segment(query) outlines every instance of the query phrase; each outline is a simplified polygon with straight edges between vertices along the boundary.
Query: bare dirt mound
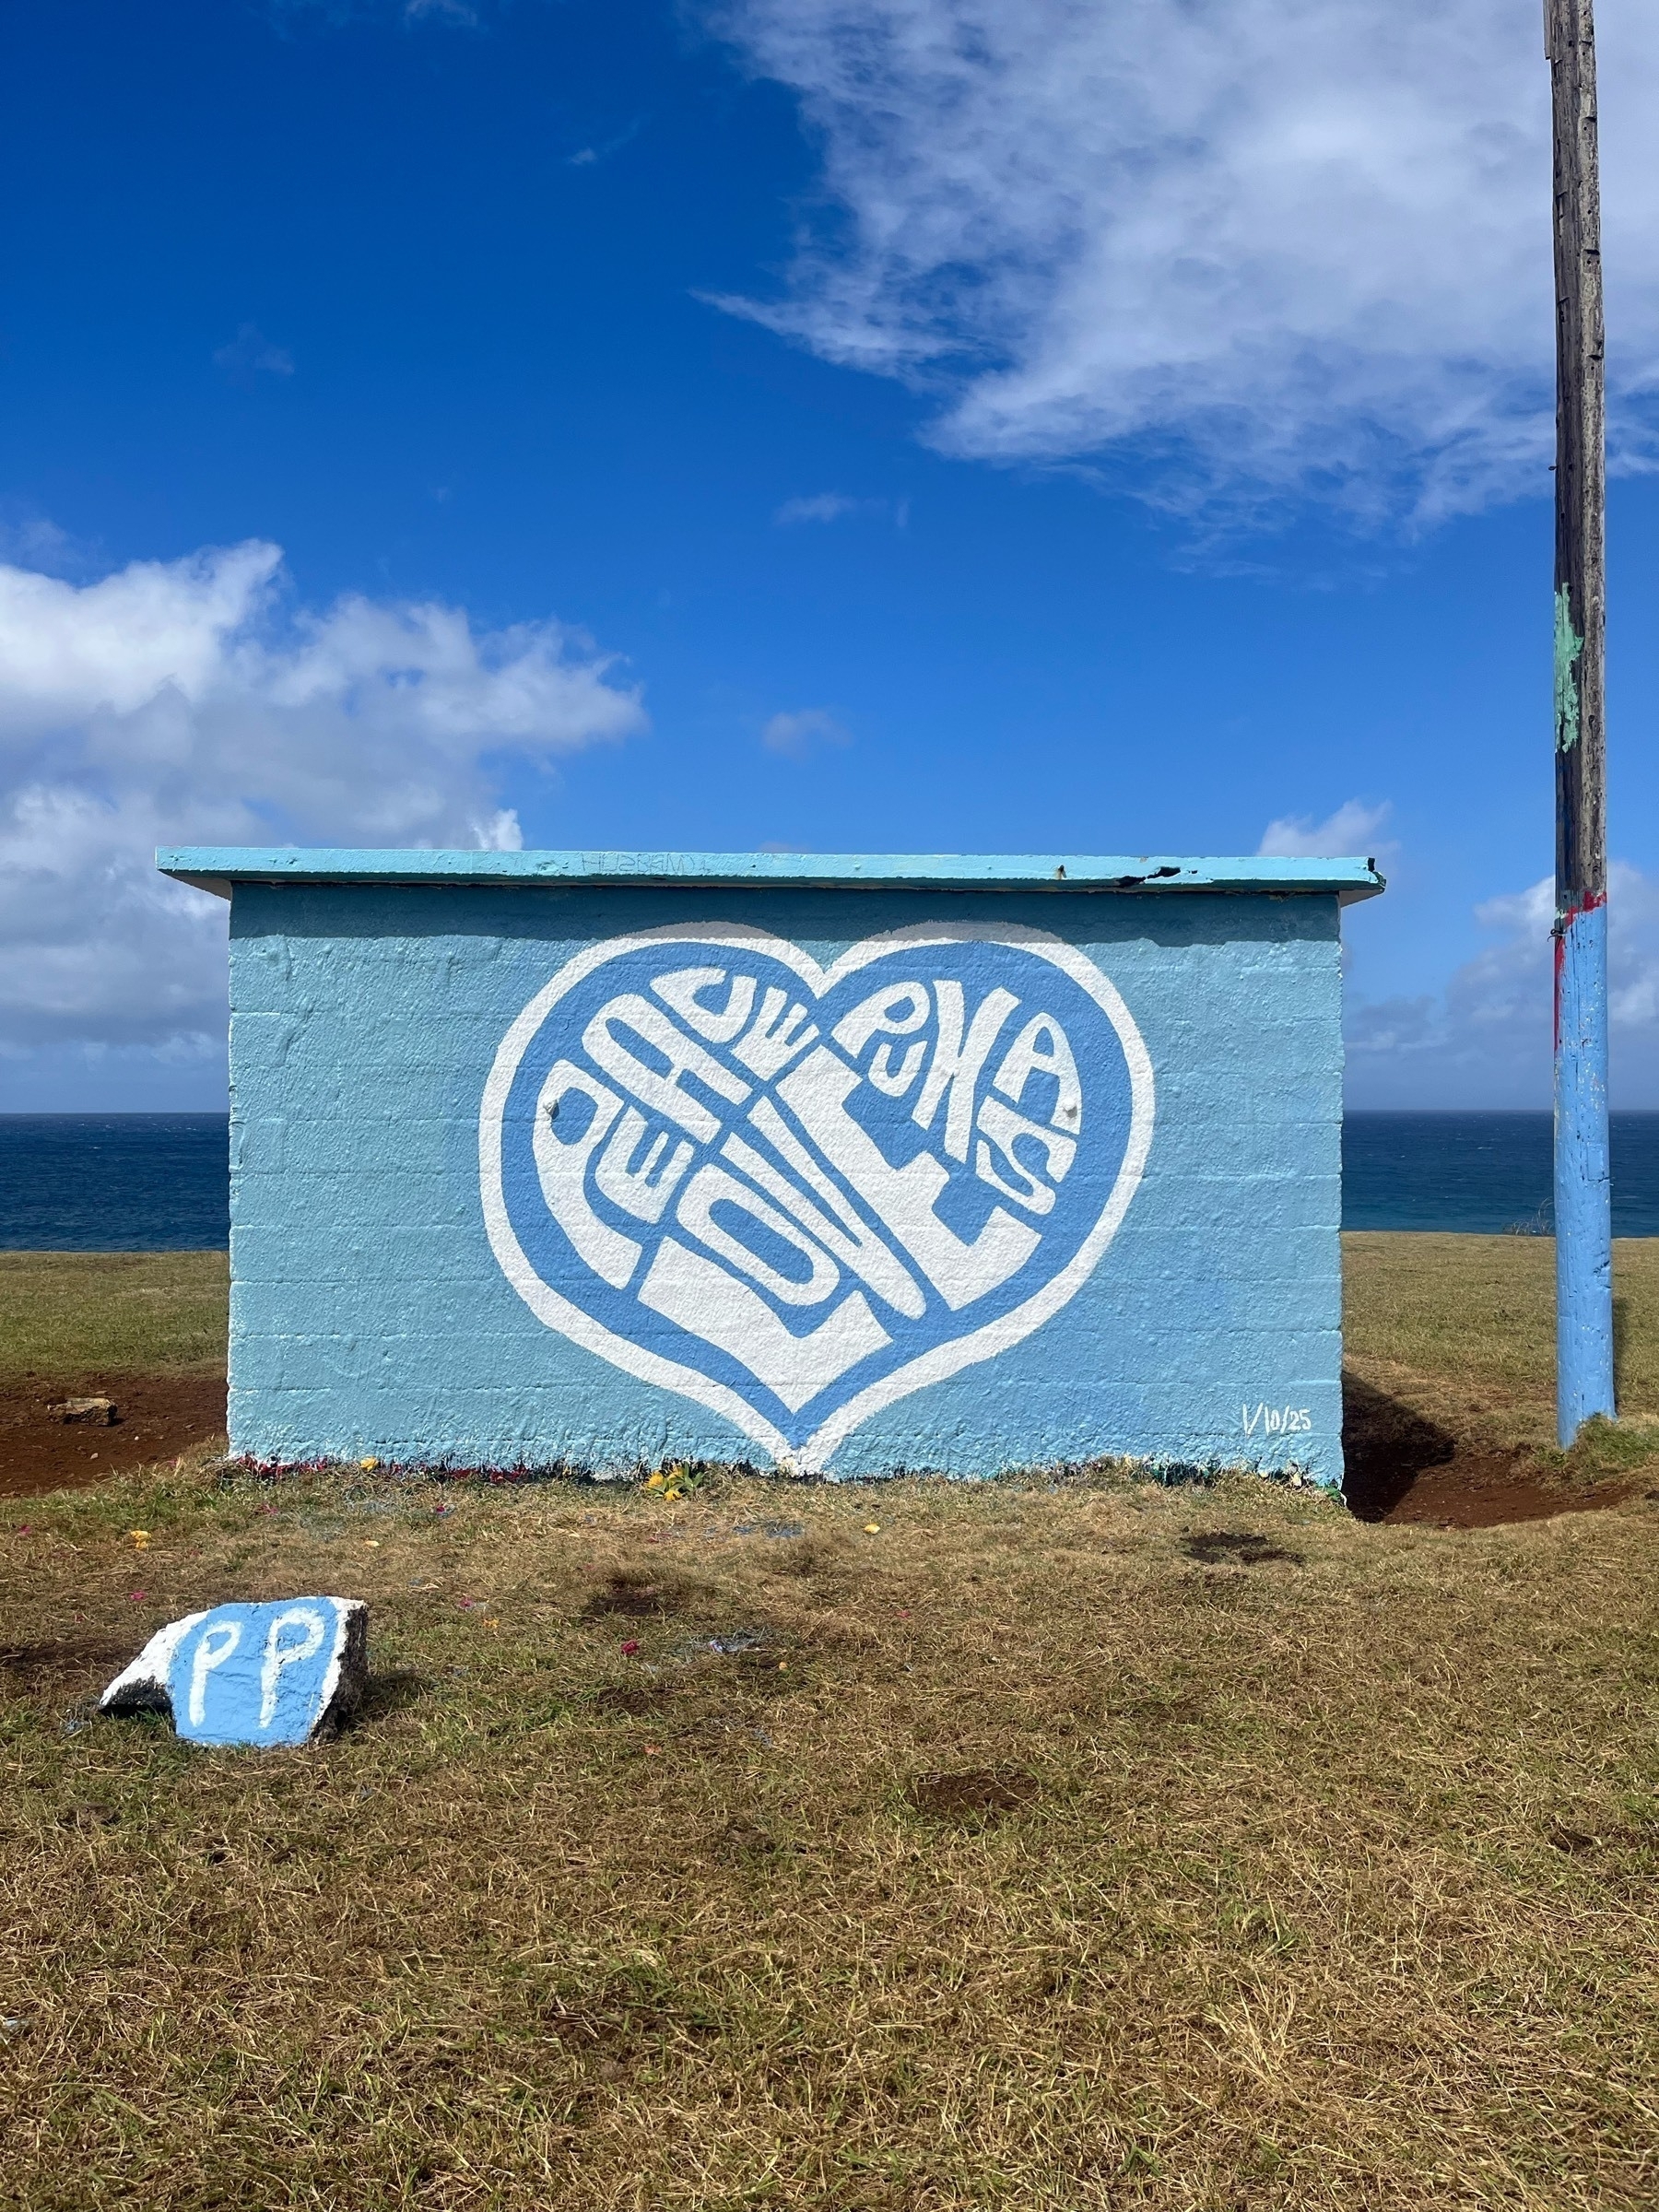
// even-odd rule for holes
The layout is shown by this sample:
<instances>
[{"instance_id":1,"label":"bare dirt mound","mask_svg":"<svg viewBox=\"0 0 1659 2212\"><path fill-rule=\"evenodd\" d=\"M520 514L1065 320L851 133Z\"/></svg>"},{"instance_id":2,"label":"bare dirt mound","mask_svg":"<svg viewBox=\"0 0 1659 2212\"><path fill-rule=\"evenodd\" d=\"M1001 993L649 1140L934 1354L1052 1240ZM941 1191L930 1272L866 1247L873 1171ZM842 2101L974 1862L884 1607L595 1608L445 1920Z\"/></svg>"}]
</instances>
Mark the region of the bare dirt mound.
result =
<instances>
[{"instance_id":1,"label":"bare dirt mound","mask_svg":"<svg viewBox=\"0 0 1659 2212\"><path fill-rule=\"evenodd\" d=\"M226 1422L226 1384L221 1375L84 1376L46 1382L35 1375L0 1385L0 1497L17 1497L57 1488L84 1486L223 1438ZM104 1395L113 1401L117 1417L112 1425L65 1422L49 1408L67 1399Z\"/></svg>"},{"instance_id":2,"label":"bare dirt mound","mask_svg":"<svg viewBox=\"0 0 1659 2212\"><path fill-rule=\"evenodd\" d=\"M1345 1499L1357 1519L1372 1523L1412 1524L1471 1529L1502 1525L1612 1507L1632 1495L1637 1486L1627 1480L1587 1486L1548 1479L1523 1458L1473 1449L1441 1426L1348 1373L1345 1378Z\"/></svg>"},{"instance_id":3,"label":"bare dirt mound","mask_svg":"<svg viewBox=\"0 0 1659 2212\"><path fill-rule=\"evenodd\" d=\"M1018 1769L931 1771L913 1778L906 1793L914 1807L923 1813L945 1820L993 1820L1022 1808L1039 1797L1041 1788L1036 1777Z\"/></svg>"}]
</instances>

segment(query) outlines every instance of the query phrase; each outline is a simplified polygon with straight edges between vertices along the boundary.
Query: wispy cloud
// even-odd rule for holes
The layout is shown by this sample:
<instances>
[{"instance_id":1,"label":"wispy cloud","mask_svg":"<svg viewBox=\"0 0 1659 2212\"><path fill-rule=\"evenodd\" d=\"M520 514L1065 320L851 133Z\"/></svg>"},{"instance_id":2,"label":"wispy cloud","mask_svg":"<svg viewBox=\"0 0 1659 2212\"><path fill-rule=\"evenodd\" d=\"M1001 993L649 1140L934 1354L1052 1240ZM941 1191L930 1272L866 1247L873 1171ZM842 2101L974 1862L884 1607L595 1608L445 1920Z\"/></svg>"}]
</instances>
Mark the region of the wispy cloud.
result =
<instances>
[{"instance_id":1,"label":"wispy cloud","mask_svg":"<svg viewBox=\"0 0 1659 2212\"><path fill-rule=\"evenodd\" d=\"M1322 821L1309 817L1282 817L1269 823L1257 848L1258 854L1286 857L1371 857L1380 850L1378 836L1393 810L1389 802L1372 804L1358 799L1347 800Z\"/></svg>"},{"instance_id":2,"label":"wispy cloud","mask_svg":"<svg viewBox=\"0 0 1659 2212\"><path fill-rule=\"evenodd\" d=\"M603 141L582 147L566 158L566 167L589 167L598 164L623 149L636 138L643 127L645 118L640 117L631 122L620 132Z\"/></svg>"},{"instance_id":3,"label":"wispy cloud","mask_svg":"<svg viewBox=\"0 0 1659 2212\"><path fill-rule=\"evenodd\" d=\"M860 498L831 491L809 496L792 498L782 502L774 512L773 520L777 525L787 527L806 524L830 524L857 516L891 518L900 530L908 524L910 505L908 498L894 503L884 498Z\"/></svg>"},{"instance_id":4,"label":"wispy cloud","mask_svg":"<svg viewBox=\"0 0 1659 2212\"><path fill-rule=\"evenodd\" d=\"M388 17L400 18L407 26L429 23L461 29L479 28L486 7L511 4L511 0L265 0L266 8L280 22L285 17L320 17L328 27L340 27L362 18Z\"/></svg>"},{"instance_id":5,"label":"wispy cloud","mask_svg":"<svg viewBox=\"0 0 1659 2212\"><path fill-rule=\"evenodd\" d=\"M1143 495L1173 506L1319 497L1373 520L1391 514L1421 522L1543 486L1552 441L1547 82L1536 10L1502 0L704 0L705 12L755 71L794 89L823 160L823 220L806 232L782 298L724 302L835 361L904 380L936 400L929 440L947 453L1006 462L1128 465ZM1606 271L1616 443L1627 461L1654 458L1659 341L1659 16L1651 0L1602 0L1600 32Z\"/></svg>"},{"instance_id":6,"label":"wispy cloud","mask_svg":"<svg viewBox=\"0 0 1659 2212\"><path fill-rule=\"evenodd\" d=\"M13 1046L74 1041L120 1046L217 1038L223 1026L223 909L154 875L153 847L171 841L517 845L518 821L500 803L498 778L504 759L540 763L644 726L639 694L585 639L550 620L481 633L455 606L345 597L320 610L291 606L276 547L252 542L172 562L140 562L84 586L18 566L0 567L0 1019Z\"/></svg>"},{"instance_id":7,"label":"wispy cloud","mask_svg":"<svg viewBox=\"0 0 1659 2212\"><path fill-rule=\"evenodd\" d=\"M851 742L850 734L831 713L820 708L774 713L761 729L762 743L769 750L788 758L803 759L817 747L825 745L840 747Z\"/></svg>"},{"instance_id":8,"label":"wispy cloud","mask_svg":"<svg viewBox=\"0 0 1659 2212\"><path fill-rule=\"evenodd\" d=\"M282 379L293 376L296 368L291 352L267 339L254 324L245 322L240 325L234 339L214 351L213 361L235 382L249 387L260 375L267 375Z\"/></svg>"},{"instance_id":9,"label":"wispy cloud","mask_svg":"<svg viewBox=\"0 0 1659 2212\"><path fill-rule=\"evenodd\" d=\"M0 499L0 563L10 562L56 575L87 573L97 564L92 546L76 538L34 509L20 502Z\"/></svg>"},{"instance_id":10,"label":"wispy cloud","mask_svg":"<svg viewBox=\"0 0 1659 2212\"><path fill-rule=\"evenodd\" d=\"M861 512L867 503L836 492L827 492L810 496L793 498L782 502L775 512L773 519L777 524L786 526L806 523L829 524Z\"/></svg>"}]
</instances>

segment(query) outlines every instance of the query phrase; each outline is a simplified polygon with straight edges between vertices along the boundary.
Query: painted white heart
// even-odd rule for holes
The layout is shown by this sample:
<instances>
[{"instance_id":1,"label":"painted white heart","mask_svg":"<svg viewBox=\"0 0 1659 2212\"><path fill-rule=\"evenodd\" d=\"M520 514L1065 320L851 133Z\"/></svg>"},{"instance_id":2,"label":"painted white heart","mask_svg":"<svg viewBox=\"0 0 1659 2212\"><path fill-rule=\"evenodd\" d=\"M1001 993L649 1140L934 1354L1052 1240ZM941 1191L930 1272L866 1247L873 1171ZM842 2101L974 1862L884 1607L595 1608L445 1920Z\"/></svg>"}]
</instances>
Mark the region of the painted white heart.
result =
<instances>
[{"instance_id":1,"label":"painted white heart","mask_svg":"<svg viewBox=\"0 0 1659 2212\"><path fill-rule=\"evenodd\" d=\"M481 1196L488 1240L509 1281L543 1322L629 1376L670 1389L727 1418L782 1465L817 1471L873 1413L1023 1340L1074 1298L1105 1253L1140 1181L1152 1137L1155 1084L1145 1043L1116 988L1077 947L1039 930L938 922L865 939L825 967L788 940L739 924L679 925L603 941L572 959L526 1006L502 1040L484 1091L479 1125Z\"/></svg>"}]
</instances>

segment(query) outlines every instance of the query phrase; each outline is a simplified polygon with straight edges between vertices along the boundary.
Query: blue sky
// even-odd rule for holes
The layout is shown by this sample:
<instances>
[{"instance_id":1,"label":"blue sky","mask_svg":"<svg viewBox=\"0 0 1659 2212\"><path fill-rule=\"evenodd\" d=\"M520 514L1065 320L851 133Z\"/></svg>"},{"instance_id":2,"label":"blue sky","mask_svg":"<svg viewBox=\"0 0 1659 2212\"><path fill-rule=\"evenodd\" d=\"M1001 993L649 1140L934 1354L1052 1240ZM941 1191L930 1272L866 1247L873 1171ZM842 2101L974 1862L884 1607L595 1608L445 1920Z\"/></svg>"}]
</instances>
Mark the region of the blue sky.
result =
<instances>
[{"instance_id":1,"label":"blue sky","mask_svg":"<svg viewBox=\"0 0 1659 2212\"><path fill-rule=\"evenodd\" d=\"M1382 853L1391 893L1349 917L1350 1096L1356 1104L1542 1104L1548 1098L1546 877L1550 868L1547 170L1535 4L1458 0L1421 14L1457 51L1402 60L1380 0L1308 0L1312 74L1279 117L1261 84L1275 11L1253 0L1212 10L1228 38L1175 53L1194 113L1166 114L1147 89L1189 11L1128 0L1111 23L1077 0L744 0L717 9L620 0L322 6L221 0L15 0L0 35L10 108L0 150L12 222L0 280L0 764L4 771L0 1110L220 1103L222 916L147 875L157 839L325 842L1221 853L1279 846ZM1603 24L1616 442L1610 644L1617 1103L1659 1106L1659 774L1653 764L1659 485L1643 471L1659 325L1658 191L1636 95L1659 84L1659 36L1631 0L1606 0ZM1073 41L1088 112L1068 112L1033 56ZM1441 130L1446 71L1483 106ZM1108 98L1087 82L1104 28L1115 41ZM1276 148L1312 137L1314 167L1288 170Z\"/></svg>"}]
</instances>

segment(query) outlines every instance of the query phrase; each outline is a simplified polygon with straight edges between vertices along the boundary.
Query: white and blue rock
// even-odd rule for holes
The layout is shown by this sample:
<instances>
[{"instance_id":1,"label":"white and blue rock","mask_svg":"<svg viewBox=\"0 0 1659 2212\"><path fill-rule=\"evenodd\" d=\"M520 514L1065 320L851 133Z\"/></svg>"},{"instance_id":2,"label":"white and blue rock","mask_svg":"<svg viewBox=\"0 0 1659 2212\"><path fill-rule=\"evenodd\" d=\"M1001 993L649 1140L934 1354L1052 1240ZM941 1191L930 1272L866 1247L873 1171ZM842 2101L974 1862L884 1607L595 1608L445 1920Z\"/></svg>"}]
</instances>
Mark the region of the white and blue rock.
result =
<instances>
[{"instance_id":1,"label":"white and blue rock","mask_svg":"<svg viewBox=\"0 0 1659 2212\"><path fill-rule=\"evenodd\" d=\"M154 1710L169 1713L178 1736L204 1745L271 1747L304 1745L335 1725L357 1705L367 1680L367 1606L363 1600L308 1595L264 1604L232 1603L187 1616L162 1628L103 1692L98 1710L111 1715Z\"/></svg>"}]
</instances>

